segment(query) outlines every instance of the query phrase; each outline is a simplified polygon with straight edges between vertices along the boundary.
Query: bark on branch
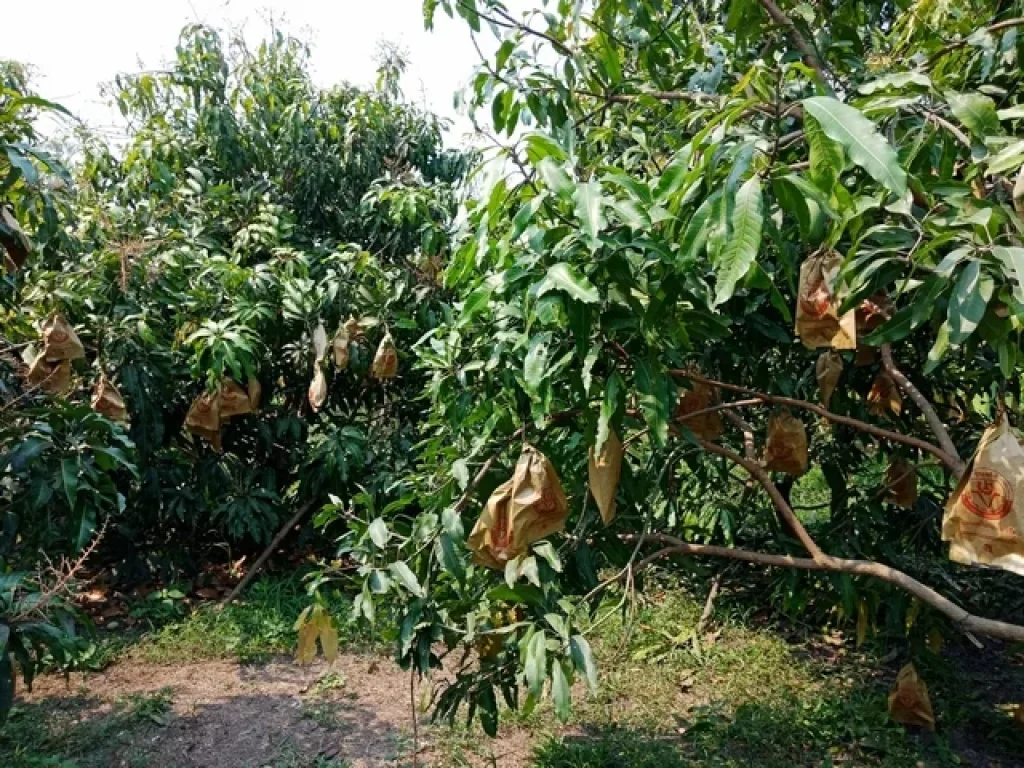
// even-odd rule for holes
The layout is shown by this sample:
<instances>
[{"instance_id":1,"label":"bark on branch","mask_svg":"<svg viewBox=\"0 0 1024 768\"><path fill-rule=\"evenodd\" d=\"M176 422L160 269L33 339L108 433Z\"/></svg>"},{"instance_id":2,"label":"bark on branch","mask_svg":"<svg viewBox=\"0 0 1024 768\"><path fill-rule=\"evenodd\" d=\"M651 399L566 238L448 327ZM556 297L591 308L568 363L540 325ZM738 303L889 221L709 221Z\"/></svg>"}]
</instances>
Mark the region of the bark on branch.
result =
<instances>
[{"instance_id":1,"label":"bark on branch","mask_svg":"<svg viewBox=\"0 0 1024 768\"><path fill-rule=\"evenodd\" d=\"M888 440L915 447L938 458L958 479L964 471L964 466L958 455L949 453L942 448L922 439L885 429L860 420L834 413L819 405L798 399L765 393L749 388L705 377L683 369L671 369L670 375L680 378L706 383L720 388L749 396L767 403L782 405L811 411L835 423L843 424ZM736 403L723 405L737 407Z\"/></svg>"},{"instance_id":2,"label":"bark on branch","mask_svg":"<svg viewBox=\"0 0 1024 768\"><path fill-rule=\"evenodd\" d=\"M959 478L965 470L965 466L945 426L932 405L908 378L896 367L892 355L891 346L884 343L881 347L881 356L883 369L911 399L923 413L942 450L947 454L950 460L947 464L953 473Z\"/></svg>"},{"instance_id":3,"label":"bark on branch","mask_svg":"<svg viewBox=\"0 0 1024 768\"><path fill-rule=\"evenodd\" d=\"M902 571L873 561L854 560L825 556L821 559L797 558L791 556L763 553L740 549L692 543L664 534L647 534L644 540L669 545L635 564L637 570L665 557L677 555L713 556L771 566L872 576L897 586L951 619L961 630L1013 642L1024 642L1024 626L984 618L972 614ZM636 536L625 536L625 540L635 540Z\"/></svg>"},{"instance_id":4,"label":"bark on branch","mask_svg":"<svg viewBox=\"0 0 1024 768\"><path fill-rule=\"evenodd\" d=\"M833 91L826 75L824 65L813 45L807 40L792 21L773 0L758 0L760 5L774 22L785 29L793 45L804 55L806 62L815 72L822 85L830 95Z\"/></svg>"}]
</instances>

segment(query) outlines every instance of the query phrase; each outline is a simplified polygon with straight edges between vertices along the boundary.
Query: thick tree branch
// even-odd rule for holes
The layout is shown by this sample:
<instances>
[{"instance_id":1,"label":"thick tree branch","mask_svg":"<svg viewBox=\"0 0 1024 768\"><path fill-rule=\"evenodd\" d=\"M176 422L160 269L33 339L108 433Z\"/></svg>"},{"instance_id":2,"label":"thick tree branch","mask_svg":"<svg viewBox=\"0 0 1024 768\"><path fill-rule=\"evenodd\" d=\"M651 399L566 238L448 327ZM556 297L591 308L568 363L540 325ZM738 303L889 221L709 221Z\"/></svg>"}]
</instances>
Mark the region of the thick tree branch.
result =
<instances>
[{"instance_id":1,"label":"thick tree branch","mask_svg":"<svg viewBox=\"0 0 1024 768\"><path fill-rule=\"evenodd\" d=\"M932 405L908 378L895 366L890 345L884 343L881 347L881 356L883 368L903 392L909 396L925 416L931 430L936 437L943 452L948 454L950 461L946 462L950 469L958 478L962 476L966 468L945 426Z\"/></svg>"},{"instance_id":2,"label":"thick tree branch","mask_svg":"<svg viewBox=\"0 0 1024 768\"><path fill-rule=\"evenodd\" d=\"M809 410L835 423L843 424L891 441L915 447L936 457L959 478L964 470L963 464L955 454L950 454L938 446L921 439L875 426L857 419L836 414L819 405L802 400L765 393L745 387L705 377L683 369L674 369L669 371L670 375L680 378L698 381L753 397L768 403Z\"/></svg>"},{"instance_id":3,"label":"thick tree branch","mask_svg":"<svg viewBox=\"0 0 1024 768\"><path fill-rule=\"evenodd\" d=\"M647 534L644 540L668 545L667 547L639 561L636 570L659 559L675 555L706 555L778 567L785 567L805 570L838 572L875 577L897 586L951 619L961 630L1014 642L1024 642L1024 626L979 617L960 607L934 590L899 570L873 561L851 560L827 556L819 560L756 552L747 550L692 543L664 534ZM634 540L636 536L625 536L626 540Z\"/></svg>"},{"instance_id":4,"label":"thick tree branch","mask_svg":"<svg viewBox=\"0 0 1024 768\"><path fill-rule=\"evenodd\" d=\"M788 35L793 44L804 56L808 65L815 71L821 84L829 94L833 92L826 75L824 65L813 45L806 39L793 22L779 7L773 0L758 0L759 3L773 21L786 29Z\"/></svg>"}]
</instances>

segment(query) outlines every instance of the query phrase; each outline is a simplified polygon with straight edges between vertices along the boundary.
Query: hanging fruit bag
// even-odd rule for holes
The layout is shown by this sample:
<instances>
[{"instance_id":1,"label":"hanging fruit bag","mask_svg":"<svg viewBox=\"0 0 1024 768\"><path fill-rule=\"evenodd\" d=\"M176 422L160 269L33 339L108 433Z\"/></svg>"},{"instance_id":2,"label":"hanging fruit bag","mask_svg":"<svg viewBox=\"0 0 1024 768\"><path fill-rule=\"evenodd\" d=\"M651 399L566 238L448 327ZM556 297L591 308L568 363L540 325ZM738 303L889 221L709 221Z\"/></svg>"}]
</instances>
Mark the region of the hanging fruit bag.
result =
<instances>
[{"instance_id":1,"label":"hanging fruit bag","mask_svg":"<svg viewBox=\"0 0 1024 768\"><path fill-rule=\"evenodd\" d=\"M497 569L503 569L506 563L525 553L530 544L563 528L568 512L567 501L558 476L548 459L531 445L525 445L519 458L512 478L495 489L469 537L468 546L474 553L474 559L478 564Z\"/></svg>"},{"instance_id":2,"label":"hanging fruit bag","mask_svg":"<svg viewBox=\"0 0 1024 768\"><path fill-rule=\"evenodd\" d=\"M385 333L376 352L372 365L371 374L376 378L381 379L392 378L396 376L398 364L398 354L390 333Z\"/></svg>"},{"instance_id":3,"label":"hanging fruit bag","mask_svg":"<svg viewBox=\"0 0 1024 768\"><path fill-rule=\"evenodd\" d=\"M782 472L798 477L807 471L808 465L808 444L806 431L802 421L783 409L769 418L764 456L764 465L767 470Z\"/></svg>"},{"instance_id":4,"label":"hanging fruit bag","mask_svg":"<svg viewBox=\"0 0 1024 768\"><path fill-rule=\"evenodd\" d=\"M855 314L853 310L839 316L840 299L835 292L835 285L843 259L836 251L820 251L806 259L801 265L796 313L796 332L805 346L812 349L826 347L837 349L856 349L856 325Z\"/></svg>"},{"instance_id":5,"label":"hanging fruit bag","mask_svg":"<svg viewBox=\"0 0 1024 768\"><path fill-rule=\"evenodd\" d=\"M85 350L73 328L61 314L54 314L46 321L43 327L44 354L47 360L54 361L80 359L85 357Z\"/></svg>"},{"instance_id":6,"label":"hanging fruit bag","mask_svg":"<svg viewBox=\"0 0 1024 768\"><path fill-rule=\"evenodd\" d=\"M616 514L616 493L620 480L624 448L622 443L614 431L610 431L600 451L595 454L594 447L590 448L588 471L589 487L605 524L611 523Z\"/></svg>"},{"instance_id":7,"label":"hanging fruit bag","mask_svg":"<svg viewBox=\"0 0 1024 768\"><path fill-rule=\"evenodd\" d=\"M109 381L105 375L101 375L94 390L91 400L91 408L112 421L123 424L127 424L129 420L126 405L121 395L115 386Z\"/></svg>"},{"instance_id":8,"label":"hanging fruit bag","mask_svg":"<svg viewBox=\"0 0 1024 768\"><path fill-rule=\"evenodd\" d=\"M719 388L701 381L691 380L689 386L681 392L674 414L676 420L695 435L705 440L714 441L720 437L723 431L723 421L720 413L716 411L694 415L720 403Z\"/></svg>"},{"instance_id":9,"label":"hanging fruit bag","mask_svg":"<svg viewBox=\"0 0 1024 768\"><path fill-rule=\"evenodd\" d=\"M958 486L946 505L942 529L942 539L950 542L950 559L959 563L992 565L1024 576L1024 440L1004 416L984 432L976 452Z\"/></svg>"},{"instance_id":10,"label":"hanging fruit bag","mask_svg":"<svg viewBox=\"0 0 1024 768\"><path fill-rule=\"evenodd\" d=\"M819 387L821 404L828 410L832 395L840 379L843 369L843 361L841 355L833 350L821 354L816 361L815 369L816 379Z\"/></svg>"}]
</instances>

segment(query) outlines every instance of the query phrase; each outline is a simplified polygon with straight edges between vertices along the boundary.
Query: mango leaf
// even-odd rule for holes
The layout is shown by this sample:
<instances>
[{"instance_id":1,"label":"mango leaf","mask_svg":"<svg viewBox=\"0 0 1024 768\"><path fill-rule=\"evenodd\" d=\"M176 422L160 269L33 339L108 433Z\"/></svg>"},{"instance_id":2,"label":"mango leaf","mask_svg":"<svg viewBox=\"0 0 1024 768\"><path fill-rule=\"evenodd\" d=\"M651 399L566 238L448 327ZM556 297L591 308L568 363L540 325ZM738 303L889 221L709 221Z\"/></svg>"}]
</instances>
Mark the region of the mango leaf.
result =
<instances>
[{"instance_id":1,"label":"mango leaf","mask_svg":"<svg viewBox=\"0 0 1024 768\"><path fill-rule=\"evenodd\" d=\"M550 351L550 334L542 333L530 338L529 347L524 362L524 383L528 392L532 394L537 393L548 370L548 362Z\"/></svg>"},{"instance_id":2,"label":"mango leaf","mask_svg":"<svg viewBox=\"0 0 1024 768\"><path fill-rule=\"evenodd\" d=\"M66 458L62 460L62 483L70 509L74 511L77 500L79 482L78 473L78 461L74 458Z\"/></svg>"},{"instance_id":3,"label":"mango leaf","mask_svg":"<svg viewBox=\"0 0 1024 768\"><path fill-rule=\"evenodd\" d=\"M570 638L570 653L577 670L582 672L592 695L598 694L598 680L597 669L589 643L583 635L575 635Z\"/></svg>"},{"instance_id":4,"label":"mango leaf","mask_svg":"<svg viewBox=\"0 0 1024 768\"><path fill-rule=\"evenodd\" d=\"M1016 281L1013 287L1013 293L1018 302L1024 303L1024 248L1020 247L994 246L991 251L1002 264L1004 274Z\"/></svg>"},{"instance_id":5,"label":"mango leaf","mask_svg":"<svg viewBox=\"0 0 1024 768\"><path fill-rule=\"evenodd\" d=\"M559 660L552 665L552 698L556 715L562 722L567 721L571 714L571 701L570 684L563 666L564 662Z\"/></svg>"},{"instance_id":6,"label":"mango leaf","mask_svg":"<svg viewBox=\"0 0 1024 768\"><path fill-rule=\"evenodd\" d=\"M576 213L586 240L592 250L596 249L598 242L598 234L604 228L603 201L601 185L597 180L576 185L573 195Z\"/></svg>"},{"instance_id":7,"label":"mango leaf","mask_svg":"<svg viewBox=\"0 0 1024 768\"><path fill-rule=\"evenodd\" d=\"M954 288L948 309L947 322L949 329L949 344L955 347L960 345L971 336L981 321L994 290L993 281L987 276L981 274L981 264L977 261L971 261L961 273Z\"/></svg>"},{"instance_id":8,"label":"mango leaf","mask_svg":"<svg viewBox=\"0 0 1024 768\"><path fill-rule=\"evenodd\" d=\"M378 517L372 521L368 529L369 534L372 540L377 547L383 549L387 544L390 537L390 533L386 524L382 518Z\"/></svg>"},{"instance_id":9,"label":"mango leaf","mask_svg":"<svg viewBox=\"0 0 1024 768\"><path fill-rule=\"evenodd\" d=\"M1000 174L1010 171L1014 171L1024 164L1024 139L1010 144L988 159L986 171L989 175Z\"/></svg>"},{"instance_id":10,"label":"mango leaf","mask_svg":"<svg viewBox=\"0 0 1024 768\"><path fill-rule=\"evenodd\" d=\"M546 643L546 636L543 630L538 630L530 639L526 650L525 675L530 693L539 699L543 693L544 682L547 676Z\"/></svg>"},{"instance_id":11,"label":"mango leaf","mask_svg":"<svg viewBox=\"0 0 1024 768\"><path fill-rule=\"evenodd\" d=\"M731 225L731 233L715 265L717 276L716 294L714 302L715 306L720 305L732 297L737 283L747 274L757 255L760 246L763 220L762 205L762 192L760 178L756 175L745 182L737 191L734 204Z\"/></svg>"},{"instance_id":12,"label":"mango leaf","mask_svg":"<svg viewBox=\"0 0 1024 768\"><path fill-rule=\"evenodd\" d=\"M926 88L930 88L932 84L930 77L923 72L910 71L891 74L862 84L857 89L859 93L870 95L880 91L889 89L898 90L903 89L910 85Z\"/></svg>"},{"instance_id":13,"label":"mango leaf","mask_svg":"<svg viewBox=\"0 0 1024 768\"><path fill-rule=\"evenodd\" d=\"M988 136L1001 135L1002 130L994 101L989 97L979 93L950 93L946 96L951 110L956 118L977 138L982 139Z\"/></svg>"},{"instance_id":14,"label":"mango leaf","mask_svg":"<svg viewBox=\"0 0 1024 768\"><path fill-rule=\"evenodd\" d=\"M496 699L493 687L489 680L481 683L477 697L477 704L480 714L480 723L482 728L487 735L491 737L495 737L497 733L498 721L499 716Z\"/></svg>"},{"instance_id":15,"label":"mango leaf","mask_svg":"<svg viewBox=\"0 0 1024 768\"><path fill-rule=\"evenodd\" d=\"M584 303L592 304L600 301L600 296L595 286L572 265L564 262L550 266L545 277L540 283L537 290L538 297L552 290L560 290L566 292L573 298Z\"/></svg>"},{"instance_id":16,"label":"mango leaf","mask_svg":"<svg viewBox=\"0 0 1024 768\"><path fill-rule=\"evenodd\" d=\"M682 237L679 250L678 263L684 265L696 259L706 246L713 217L721 203L721 193L717 191L705 199L698 208L689 221Z\"/></svg>"},{"instance_id":17,"label":"mango leaf","mask_svg":"<svg viewBox=\"0 0 1024 768\"><path fill-rule=\"evenodd\" d=\"M819 96L802 100L805 110L816 119L827 136L841 144L852 161L862 168L874 179L898 197L904 197L907 187L907 175L899 165L895 150L876 129L875 125L858 110L831 97Z\"/></svg>"},{"instance_id":18,"label":"mango leaf","mask_svg":"<svg viewBox=\"0 0 1024 768\"><path fill-rule=\"evenodd\" d=\"M825 134L817 120L809 116L805 120L804 128L809 150L809 160L810 164L809 173L812 183L829 194L838 181L844 165L844 157L841 145L831 139Z\"/></svg>"},{"instance_id":19,"label":"mango leaf","mask_svg":"<svg viewBox=\"0 0 1024 768\"><path fill-rule=\"evenodd\" d=\"M405 562L399 561L389 564L389 569L395 578L407 589L414 595L421 598L426 595L416 576Z\"/></svg>"},{"instance_id":20,"label":"mango leaf","mask_svg":"<svg viewBox=\"0 0 1024 768\"><path fill-rule=\"evenodd\" d=\"M570 196L575 187L575 183L561 165L550 157L544 157L537 164L537 169L546 186L559 197L566 197Z\"/></svg>"},{"instance_id":21,"label":"mango leaf","mask_svg":"<svg viewBox=\"0 0 1024 768\"><path fill-rule=\"evenodd\" d=\"M609 435L611 422L616 412L622 404L625 390L625 384L617 371L611 374L606 383L604 397L601 404L596 437L595 451L599 453Z\"/></svg>"},{"instance_id":22,"label":"mango leaf","mask_svg":"<svg viewBox=\"0 0 1024 768\"><path fill-rule=\"evenodd\" d=\"M924 368L924 373L929 374L936 368L949 347L949 334L950 330L948 322L944 322L940 327L937 333L935 341L927 356L927 358Z\"/></svg>"},{"instance_id":23,"label":"mango leaf","mask_svg":"<svg viewBox=\"0 0 1024 768\"><path fill-rule=\"evenodd\" d=\"M670 395L672 383L657 362L645 358L638 363L636 369L636 385L639 397L638 401L652 436L657 445L662 446L667 442L669 415L673 406Z\"/></svg>"}]
</instances>

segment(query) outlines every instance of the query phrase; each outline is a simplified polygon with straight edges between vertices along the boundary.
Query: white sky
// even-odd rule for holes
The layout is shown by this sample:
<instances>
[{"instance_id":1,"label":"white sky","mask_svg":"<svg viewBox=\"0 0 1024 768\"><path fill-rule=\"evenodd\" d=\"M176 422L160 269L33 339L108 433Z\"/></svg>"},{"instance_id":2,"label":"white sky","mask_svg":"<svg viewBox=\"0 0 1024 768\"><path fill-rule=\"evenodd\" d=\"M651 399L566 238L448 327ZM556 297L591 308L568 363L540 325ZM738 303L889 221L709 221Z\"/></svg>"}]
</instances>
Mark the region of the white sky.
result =
<instances>
[{"instance_id":1,"label":"white sky","mask_svg":"<svg viewBox=\"0 0 1024 768\"><path fill-rule=\"evenodd\" d=\"M470 130L469 120L456 118L452 94L466 84L478 60L463 20L450 20L439 9L432 33L423 30L422 0L34 0L30 2L5 3L3 24L10 34L4 34L0 57L34 65L34 88L43 96L60 103L94 128L118 129L120 115L102 101L98 87L118 74L159 67L172 58L181 27L196 20L221 28L241 28L251 44L266 36L268 19L274 19L279 27L311 43L314 81L323 88L345 80L364 87L375 80L374 54L380 41L396 43L406 51L410 63L402 86L407 97L437 113L457 120L449 142ZM486 52L494 50L488 32L479 37Z\"/></svg>"}]
</instances>

